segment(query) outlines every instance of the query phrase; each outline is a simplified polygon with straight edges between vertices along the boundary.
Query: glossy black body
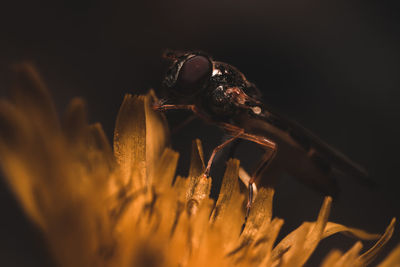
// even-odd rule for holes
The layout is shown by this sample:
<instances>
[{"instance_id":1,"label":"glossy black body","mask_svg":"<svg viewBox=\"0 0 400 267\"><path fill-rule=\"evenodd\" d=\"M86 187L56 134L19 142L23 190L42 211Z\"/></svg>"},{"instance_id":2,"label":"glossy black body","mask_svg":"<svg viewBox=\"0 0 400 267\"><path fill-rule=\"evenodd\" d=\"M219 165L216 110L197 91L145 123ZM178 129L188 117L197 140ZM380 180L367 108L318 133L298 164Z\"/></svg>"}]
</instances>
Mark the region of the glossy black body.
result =
<instances>
[{"instance_id":1,"label":"glossy black body","mask_svg":"<svg viewBox=\"0 0 400 267\"><path fill-rule=\"evenodd\" d=\"M166 56L173 61L167 73L163 83L168 93L167 101L171 104L190 105L195 105L204 118L210 122L231 124L242 129L247 133L266 138L278 144L275 158L262 174L261 184L268 184L283 172L290 174L311 187L325 194L336 195L339 190L331 171L335 169L366 182L367 173L363 168L356 164L298 124L285 118L263 104L261 93L255 85L247 80L243 74L236 68L226 63L215 61L209 56L201 52L189 52L187 53L171 53ZM203 57L208 59L212 66L207 79L198 84L194 91L193 88L177 88L182 70L182 66L192 57Z\"/></svg>"}]
</instances>

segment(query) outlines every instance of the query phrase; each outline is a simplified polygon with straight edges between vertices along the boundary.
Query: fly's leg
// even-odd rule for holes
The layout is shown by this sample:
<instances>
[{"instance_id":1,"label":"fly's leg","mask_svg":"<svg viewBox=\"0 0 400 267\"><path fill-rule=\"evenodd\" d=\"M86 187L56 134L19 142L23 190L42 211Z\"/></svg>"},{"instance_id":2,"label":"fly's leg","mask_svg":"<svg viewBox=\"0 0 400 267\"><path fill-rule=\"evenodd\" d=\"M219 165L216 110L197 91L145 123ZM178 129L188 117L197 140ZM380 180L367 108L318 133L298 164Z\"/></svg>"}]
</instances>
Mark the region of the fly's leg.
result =
<instances>
[{"instance_id":1,"label":"fly's leg","mask_svg":"<svg viewBox=\"0 0 400 267\"><path fill-rule=\"evenodd\" d=\"M261 175L262 171L266 169L270 164L274 158L276 154L277 148L276 147L271 150L267 151L259 162L249 182L249 196L248 201L246 206L246 210L245 223L246 223L250 212L251 206L253 202L254 190L254 183L258 182L258 181L261 177Z\"/></svg>"},{"instance_id":2,"label":"fly's leg","mask_svg":"<svg viewBox=\"0 0 400 267\"><path fill-rule=\"evenodd\" d=\"M162 104L162 102L158 102L160 103L154 103L153 105L153 109L159 111L164 112L162 111L173 110L191 110L195 113L196 108L195 105L182 105L166 104Z\"/></svg>"},{"instance_id":3,"label":"fly's leg","mask_svg":"<svg viewBox=\"0 0 400 267\"><path fill-rule=\"evenodd\" d=\"M217 152L219 151L232 142L233 142L239 138L244 139L258 143L266 147L275 149L276 146L275 143L265 138L250 134L244 132L244 129L241 128L230 124L224 123L219 123L218 125L227 131L230 132L233 137L227 140L220 145L215 148L212 153L208 162L204 175L206 177L208 176L211 168L212 163ZM251 193L253 196L253 191L251 188Z\"/></svg>"},{"instance_id":4,"label":"fly's leg","mask_svg":"<svg viewBox=\"0 0 400 267\"><path fill-rule=\"evenodd\" d=\"M229 144L223 149L228 150L228 152L225 156L225 154L221 153L217 153L214 159L214 162L221 162L223 155L224 157L226 156L226 160L223 161L226 161L231 158L234 158L235 152L238 146L243 139L237 138L239 139L237 139ZM227 135L225 134L222 140L222 142L226 141L227 140L231 137L231 135ZM250 179L250 175L248 179L249 181ZM248 185L248 182L247 183Z\"/></svg>"},{"instance_id":5,"label":"fly's leg","mask_svg":"<svg viewBox=\"0 0 400 267\"><path fill-rule=\"evenodd\" d=\"M158 102L160 103L154 103L153 106L153 110L159 111L162 112L170 110L188 110L192 111L195 115L207 122L211 122L210 118L200 111L196 106L197 105L185 105L177 104L179 105L169 104L162 104L162 102Z\"/></svg>"},{"instance_id":6,"label":"fly's leg","mask_svg":"<svg viewBox=\"0 0 400 267\"><path fill-rule=\"evenodd\" d=\"M232 137L216 147L213 151L208 161L207 166L204 173L204 177L208 177L211 169L211 166L215 157L216 153L228 145L236 140L241 137L241 136L244 132L244 130L239 128L239 129Z\"/></svg>"}]
</instances>

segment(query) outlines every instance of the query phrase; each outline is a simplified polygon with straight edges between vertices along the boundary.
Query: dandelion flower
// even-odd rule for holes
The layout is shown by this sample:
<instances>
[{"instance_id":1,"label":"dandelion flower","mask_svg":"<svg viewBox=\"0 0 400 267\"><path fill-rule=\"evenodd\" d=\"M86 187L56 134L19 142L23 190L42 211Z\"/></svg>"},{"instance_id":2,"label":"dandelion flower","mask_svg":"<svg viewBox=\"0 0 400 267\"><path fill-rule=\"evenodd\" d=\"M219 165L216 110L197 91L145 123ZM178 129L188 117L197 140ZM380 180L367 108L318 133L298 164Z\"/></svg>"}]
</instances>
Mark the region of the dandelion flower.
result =
<instances>
[{"instance_id":1,"label":"dandelion flower","mask_svg":"<svg viewBox=\"0 0 400 267\"><path fill-rule=\"evenodd\" d=\"M59 120L49 93L34 68L28 64L22 64L15 67L17 78L13 87L11 100L0 100L0 146L1 166L10 187L29 218L36 224L44 235L56 263L61 266L301 266L305 264L321 240L339 232L345 232L360 240L377 239L376 245L364 253L360 253L362 245L358 240L348 252L333 250L323 261L322 266L363 266L369 264L393 234L395 218L389 225L383 235L376 235L328 221L332 201L330 197L325 198L315 222L305 222L277 243L277 237L284 221L272 215L273 188L261 188L258 192L246 225L241 233L244 216L245 195L239 191L239 160L233 159L228 161L220 192L217 201L210 199L211 178L203 178L204 162L200 140L193 141L191 163L188 177L174 177L179 155L168 147L169 134L164 117L151 109L151 104L156 98L153 92L143 96L126 95L120 109L116 122L113 145L108 142L100 124L89 124L86 117L85 102L78 98L72 100L63 118ZM397 247L380 265L391 266L400 262L400 251Z\"/></svg>"}]
</instances>

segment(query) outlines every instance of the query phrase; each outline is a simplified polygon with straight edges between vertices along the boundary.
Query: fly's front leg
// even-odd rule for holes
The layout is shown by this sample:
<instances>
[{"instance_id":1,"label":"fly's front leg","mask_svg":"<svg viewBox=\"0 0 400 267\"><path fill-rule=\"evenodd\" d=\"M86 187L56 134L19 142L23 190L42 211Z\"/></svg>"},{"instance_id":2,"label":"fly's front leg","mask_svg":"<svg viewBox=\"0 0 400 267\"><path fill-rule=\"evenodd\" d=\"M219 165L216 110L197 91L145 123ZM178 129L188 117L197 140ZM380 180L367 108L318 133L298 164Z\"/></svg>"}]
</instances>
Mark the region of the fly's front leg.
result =
<instances>
[{"instance_id":1,"label":"fly's front leg","mask_svg":"<svg viewBox=\"0 0 400 267\"><path fill-rule=\"evenodd\" d=\"M193 104L189 105L177 104L178 105L172 104L163 104L161 100L160 102L156 103L153 104L153 110L164 112L170 110L189 110L193 112L196 116L202 119L207 122L210 122L210 118L203 113L194 105Z\"/></svg>"},{"instance_id":2,"label":"fly's front leg","mask_svg":"<svg viewBox=\"0 0 400 267\"><path fill-rule=\"evenodd\" d=\"M162 104L162 102L158 102L153 104L153 108L154 110L163 112L169 110L190 110L194 112L195 114L197 111L195 105L182 105L166 104Z\"/></svg>"},{"instance_id":3,"label":"fly's front leg","mask_svg":"<svg viewBox=\"0 0 400 267\"><path fill-rule=\"evenodd\" d=\"M196 105L180 105L166 104L162 104L166 101L161 100L153 104L152 108L156 111L163 112L170 110L189 110L195 113L182 123L178 125L175 129L172 130L172 134L174 134L178 132L185 126L195 119L197 117L202 117L195 106Z\"/></svg>"}]
</instances>

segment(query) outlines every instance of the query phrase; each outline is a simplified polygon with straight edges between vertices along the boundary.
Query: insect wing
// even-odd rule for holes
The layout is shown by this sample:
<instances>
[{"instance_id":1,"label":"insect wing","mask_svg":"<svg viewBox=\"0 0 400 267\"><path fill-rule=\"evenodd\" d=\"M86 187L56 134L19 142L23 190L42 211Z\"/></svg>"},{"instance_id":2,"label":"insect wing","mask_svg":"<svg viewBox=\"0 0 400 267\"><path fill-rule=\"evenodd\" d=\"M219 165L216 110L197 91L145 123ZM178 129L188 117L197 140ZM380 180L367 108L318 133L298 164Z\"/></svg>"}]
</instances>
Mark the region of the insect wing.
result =
<instances>
[{"instance_id":1,"label":"insect wing","mask_svg":"<svg viewBox=\"0 0 400 267\"><path fill-rule=\"evenodd\" d=\"M315 157L316 160L326 161L326 164L330 164L335 168L342 172L348 174L364 183L370 184L372 182L367 179L368 174L366 170L343 154L323 141L314 134L297 123L282 116L268 108L268 111L265 112L265 118L267 122L287 132L303 149L308 150L308 154Z\"/></svg>"}]
</instances>

